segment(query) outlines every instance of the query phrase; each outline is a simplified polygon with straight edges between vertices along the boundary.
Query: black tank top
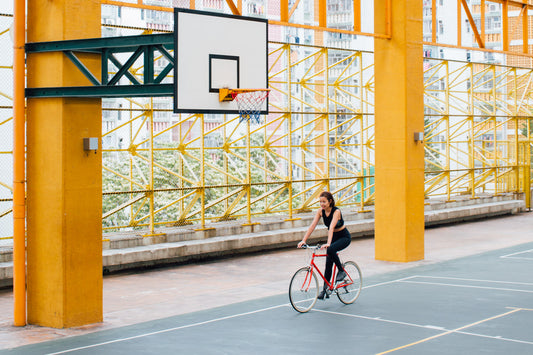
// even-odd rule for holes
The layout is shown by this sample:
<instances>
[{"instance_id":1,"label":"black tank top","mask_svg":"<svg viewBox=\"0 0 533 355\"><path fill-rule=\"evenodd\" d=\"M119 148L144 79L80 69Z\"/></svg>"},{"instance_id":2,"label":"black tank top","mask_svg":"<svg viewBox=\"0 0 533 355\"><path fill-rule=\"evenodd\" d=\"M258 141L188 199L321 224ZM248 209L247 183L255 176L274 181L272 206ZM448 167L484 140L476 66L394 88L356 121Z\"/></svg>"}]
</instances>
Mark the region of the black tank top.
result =
<instances>
[{"instance_id":1,"label":"black tank top","mask_svg":"<svg viewBox=\"0 0 533 355\"><path fill-rule=\"evenodd\" d=\"M329 230L332 219L335 212L335 211L339 209L337 207L333 207L329 215L330 216L326 216L325 210L322 210L322 216L324 224L328 227L328 231ZM339 228L343 226L344 224L344 222L341 213L341 216L336 225L335 228Z\"/></svg>"}]
</instances>

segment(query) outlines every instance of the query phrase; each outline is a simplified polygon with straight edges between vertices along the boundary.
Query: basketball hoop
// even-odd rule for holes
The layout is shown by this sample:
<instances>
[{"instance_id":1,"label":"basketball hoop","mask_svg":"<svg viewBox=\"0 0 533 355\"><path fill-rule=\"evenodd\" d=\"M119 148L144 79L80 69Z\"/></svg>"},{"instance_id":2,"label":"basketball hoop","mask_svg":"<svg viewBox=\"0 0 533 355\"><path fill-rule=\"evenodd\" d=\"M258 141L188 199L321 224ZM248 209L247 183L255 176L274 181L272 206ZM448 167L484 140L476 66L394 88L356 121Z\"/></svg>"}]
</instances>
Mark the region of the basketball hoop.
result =
<instances>
[{"instance_id":1,"label":"basketball hoop","mask_svg":"<svg viewBox=\"0 0 533 355\"><path fill-rule=\"evenodd\" d=\"M221 93L221 102L224 95L226 102L231 100L236 101L239 112L240 119L239 122L242 122L246 120L257 124L261 124L261 109L262 105L268 96L270 89L229 89L228 92Z\"/></svg>"}]
</instances>

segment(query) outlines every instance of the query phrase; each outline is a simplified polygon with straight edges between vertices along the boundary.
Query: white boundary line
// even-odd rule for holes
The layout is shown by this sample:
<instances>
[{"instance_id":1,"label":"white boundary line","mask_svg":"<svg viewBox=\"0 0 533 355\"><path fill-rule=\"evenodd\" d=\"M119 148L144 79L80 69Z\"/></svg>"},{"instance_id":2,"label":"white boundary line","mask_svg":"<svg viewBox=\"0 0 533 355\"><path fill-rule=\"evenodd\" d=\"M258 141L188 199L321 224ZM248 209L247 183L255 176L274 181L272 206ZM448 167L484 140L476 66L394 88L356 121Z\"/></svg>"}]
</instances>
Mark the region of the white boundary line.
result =
<instances>
[{"instance_id":1,"label":"white boundary line","mask_svg":"<svg viewBox=\"0 0 533 355\"><path fill-rule=\"evenodd\" d=\"M533 283L514 282L508 281L500 281L492 280L476 279L464 278L437 276L432 276L418 275L414 277L440 279L458 280L479 282L496 283L509 284L533 286ZM404 280L400 280L398 281L402 281Z\"/></svg>"},{"instance_id":2,"label":"white boundary line","mask_svg":"<svg viewBox=\"0 0 533 355\"><path fill-rule=\"evenodd\" d=\"M372 320L382 322L397 324L409 326L434 330L445 331L449 331L443 327L428 325L420 325L418 324L399 321L384 319L380 317L373 317L358 315L339 312L323 310L319 309L314 309L310 312L318 312L344 316L348 317L357 318L368 320Z\"/></svg>"},{"instance_id":3,"label":"white boundary line","mask_svg":"<svg viewBox=\"0 0 533 355\"><path fill-rule=\"evenodd\" d=\"M385 285L402 281L407 280L418 277L416 274L415 276L411 276L399 279L389 281L376 284L365 286L363 286L363 289L371 288L373 287Z\"/></svg>"},{"instance_id":4,"label":"white boundary line","mask_svg":"<svg viewBox=\"0 0 533 355\"><path fill-rule=\"evenodd\" d=\"M521 290L517 289L501 288L494 287L476 286L470 285L452 284L446 283L428 282L418 281L405 280L399 282L421 284L435 285L444 286L459 287L470 288L485 289L496 290L509 291L516 292L533 293L533 290Z\"/></svg>"},{"instance_id":5,"label":"white boundary line","mask_svg":"<svg viewBox=\"0 0 533 355\"><path fill-rule=\"evenodd\" d=\"M501 256L499 257L502 258L507 258L520 259L533 260L533 258L523 257L514 257L514 255L517 255L526 253L533 252L533 249L529 249L529 250L522 251L509 254Z\"/></svg>"},{"instance_id":6,"label":"white boundary line","mask_svg":"<svg viewBox=\"0 0 533 355\"><path fill-rule=\"evenodd\" d=\"M506 341L520 343L524 344L533 345L533 342L520 340L516 339L507 338L499 336L492 336L475 333L460 331L456 331L453 333L459 333L459 334L475 336L480 337Z\"/></svg>"},{"instance_id":7,"label":"white boundary line","mask_svg":"<svg viewBox=\"0 0 533 355\"><path fill-rule=\"evenodd\" d=\"M198 326L257 313L288 306L288 303L283 304L248 312L241 313L190 324L137 335L94 344L65 350L47 354L50 355L62 354L92 348L100 346L144 337ZM422 282L413 281L410 279L423 277L430 278L453 279L469 281L496 282L501 281L480 280L472 279L466 279L447 277L415 275L407 277L362 287L366 289L399 282L422 284L431 284L445 286L465 287L486 289L505 290L509 291L533 293L533 291L475 286L467 285L460 285L440 283ZM533 344L532 342L523 341L499 337L495 337L472 333L457 331L450 331L438 326L425 325L382 319L379 317L370 317L354 315L316 309L312 311L341 315L403 325L436 330L490 338L514 342L529 344ZM525 283L514 283L516 284L533 285ZM512 283L510 282L500 282L503 283Z\"/></svg>"},{"instance_id":8,"label":"white boundary line","mask_svg":"<svg viewBox=\"0 0 533 355\"><path fill-rule=\"evenodd\" d=\"M232 315L213 319L205 321L182 326L164 329L157 331L124 338L121 338L104 342L94 344L65 350L57 352L46 354L49 355L61 354L95 347L139 338L172 331L177 330L184 329L216 322L218 321L225 320L247 315L258 313L265 311L283 307L288 306L288 304L282 304L253 311Z\"/></svg>"},{"instance_id":9,"label":"white boundary line","mask_svg":"<svg viewBox=\"0 0 533 355\"><path fill-rule=\"evenodd\" d=\"M187 325L165 329L159 331L141 334L134 336L112 340L108 341L85 346L74 348L47 354L50 355L62 354L66 353L100 346L115 343L144 337L182 329L189 328L197 326L211 323L219 321L238 317L261 312L278 308L289 306L289 304L284 304L261 309L259 310L242 313L224 317L213 319L207 321L195 323ZM404 278L398 279L372 285L364 286L363 289L379 286L410 279L417 276L412 276Z\"/></svg>"},{"instance_id":10,"label":"white boundary line","mask_svg":"<svg viewBox=\"0 0 533 355\"><path fill-rule=\"evenodd\" d=\"M385 319L378 317L371 317L359 315L350 314L339 312L330 311L315 309L313 309L312 312L319 312L345 316L350 317L389 323L404 325L414 327L427 329L440 331L444 333L450 332L450 334L455 333L473 336L493 339L519 343L533 345L533 342L514 339L497 336L493 336L476 333L462 331L460 330L449 330L443 327L438 326L426 325L422 325L411 323L404 322ZM522 311L524 310L518 307L517 311Z\"/></svg>"}]
</instances>

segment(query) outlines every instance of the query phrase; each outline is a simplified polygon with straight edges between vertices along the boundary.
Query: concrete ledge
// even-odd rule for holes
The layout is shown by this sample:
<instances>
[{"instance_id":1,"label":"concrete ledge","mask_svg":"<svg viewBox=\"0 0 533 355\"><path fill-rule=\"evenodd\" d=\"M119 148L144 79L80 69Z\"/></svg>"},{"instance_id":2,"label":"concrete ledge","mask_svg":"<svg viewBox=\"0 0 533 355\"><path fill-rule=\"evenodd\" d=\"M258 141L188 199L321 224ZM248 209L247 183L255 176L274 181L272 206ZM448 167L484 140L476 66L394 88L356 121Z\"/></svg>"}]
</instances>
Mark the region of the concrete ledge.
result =
<instances>
[{"instance_id":1,"label":"concrete ledge","mask_svg":"<svg viewBox=\"0 0 533 355\"><path fill-rule=\"evenodd\" d=\"M120 250L105 250L103 254L104 272L112 272L129 268L146 267L162 264L182 263L193 260L199 260L259 251L270 250L294 246L303 238L308 227L301 227L281 230L242 234L233 236L223 236L200 240L144 246ZM374 234L374 219L359 221L347 221L346 225L353 237L370 236ZM327 238L327 229L322 226L316 228L309 242L313 243Z\"/></svg>"},{"instance_id":2,"label":"concrete ledge","mask_svg":"<svg viewBox=\"0 0 533 355\"><path fill-rule=\"evenodd\" d=\"M11 262L1 262L0 265L0 287L2 287L11 286L13 282L13 263Z\"/></svg>"},{"instance_id":3,"label":"concrete ledge","mask_svg":"<svg viewBox=\"0 0 533 355\"><path fill-rule=\"evenodd\" d=\"M511 201L506 201L478 204L480 205L472 205L427 211L425 213L425 225L428 226L451 223L456 223L483 218L487 218L510 214L515 214L525 210L525 202L521 200L509 200Z\"/></svg>"},{"instance_id":4,"label":"concrete ledge","mask_svg":"<svg viewBox=\"0 0 533 355\"><path fill-rule=\"evenodd\" d=\"M104 240L103 263L105 273L135 268L178 263L252 252L263 250L270 250L294 246L302 239L315 213L298 214L299 220L288 221L272 218L260 219L260 224L244 226L238 221L211 224L209 229L201 231L194 230L192 226L177 228L169 228L158 230L162 235L144 237L140 234L118 233L107 235ZM445 224L517 213L526 210L524 201L514 199L513 194L475 199L465 199L457 201L432 201L426 204L425 219L426 226ZM347 227L353 237L372 236L374 232L374 211L361 213L344 211L343 216ZM0 252L0 287L12 285L12 271L11 250L4 248ZM317 226L310 243L327 238L327 231L324 226Z\"/></svg>"},{"instance_id":5,"label":"concrete ledge","mask_svg":"<svg viewBox=\"0 0 533 355\"><path fill-rule=\"evenodd\" d=\"M12 249L11 247L9 248L0 248L0 263L11 261L12 261Z\"/></svg>"},{"instance_id":6,"label":"concrete ledge","mask_svg":"<svg viewBox=\"0 0 533 355\"><path fill-rule=\"evenodd\" d=\"M140 267L147 267L162 264L170 264L252 252L262 250L272 250L296 245L303 237L313 216L311 216L304 227L260 231L226 236L219 236L206 239L137 247L120 250L104 250L104 263L106 273L124 269ZM519 199L504 201L462 206L435 210L431 208L425 212L425 222L427 226L458 222L517 213L524 209L525 203ZM353 237L372 236L374 232L374 225L373 212L365 214L366 219L352 219L346 218L346 226ZM324 226L319 226L314 232L312 242L326 239L327 231Z\"/></svg>"}]
</instances>

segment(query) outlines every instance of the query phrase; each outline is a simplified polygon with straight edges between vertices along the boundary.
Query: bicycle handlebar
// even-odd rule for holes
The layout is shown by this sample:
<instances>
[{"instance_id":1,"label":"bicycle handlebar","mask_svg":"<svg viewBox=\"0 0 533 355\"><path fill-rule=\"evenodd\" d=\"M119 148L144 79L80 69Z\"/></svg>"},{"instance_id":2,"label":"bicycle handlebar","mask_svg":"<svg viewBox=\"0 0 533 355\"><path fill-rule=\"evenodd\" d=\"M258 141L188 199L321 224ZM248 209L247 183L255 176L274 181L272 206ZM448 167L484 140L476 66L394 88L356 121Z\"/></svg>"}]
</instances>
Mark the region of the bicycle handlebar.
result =
<instances>
[{"instance_id":1,"label":"bicycle handlebar","mask_svg":"<svg viewBox=\"0 0 533 355\"><path fill-rule=\"evenodd\" d=\"M315 245L317 246L311 246L307 244L303 244L301 248L306 249L320 249L322 245L320 244Z\"/></svg>"}]
</instances>

